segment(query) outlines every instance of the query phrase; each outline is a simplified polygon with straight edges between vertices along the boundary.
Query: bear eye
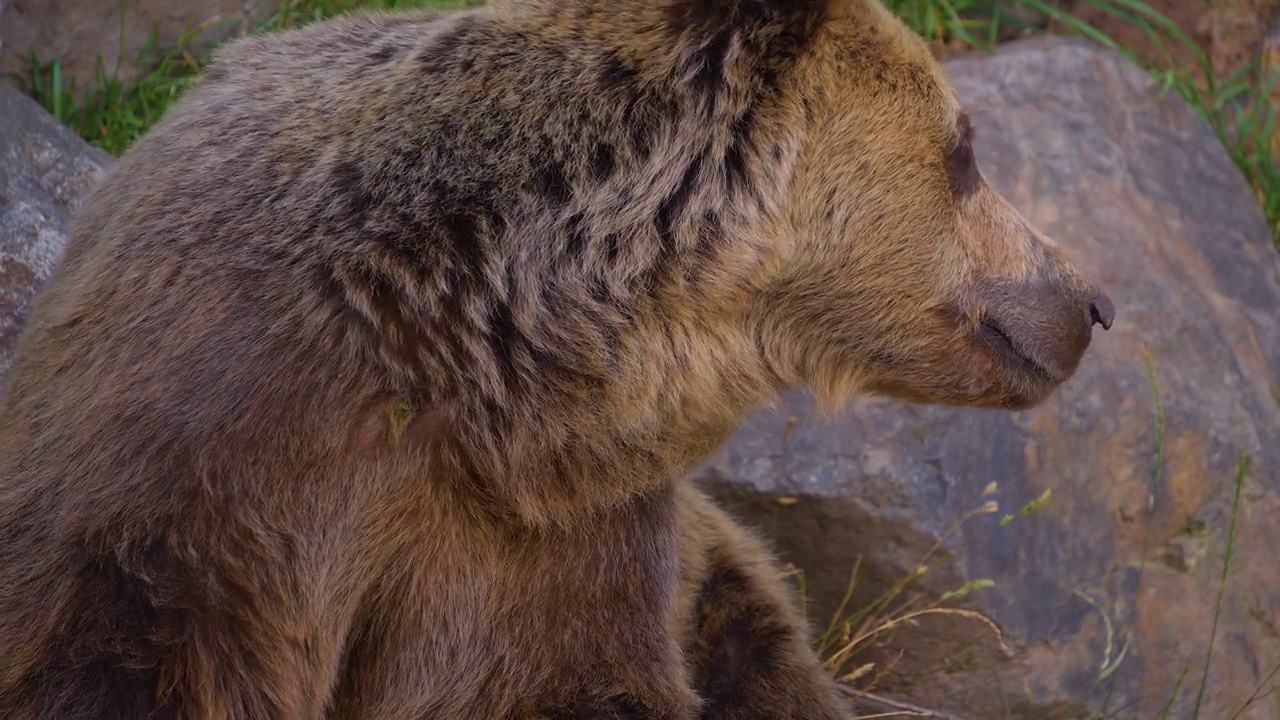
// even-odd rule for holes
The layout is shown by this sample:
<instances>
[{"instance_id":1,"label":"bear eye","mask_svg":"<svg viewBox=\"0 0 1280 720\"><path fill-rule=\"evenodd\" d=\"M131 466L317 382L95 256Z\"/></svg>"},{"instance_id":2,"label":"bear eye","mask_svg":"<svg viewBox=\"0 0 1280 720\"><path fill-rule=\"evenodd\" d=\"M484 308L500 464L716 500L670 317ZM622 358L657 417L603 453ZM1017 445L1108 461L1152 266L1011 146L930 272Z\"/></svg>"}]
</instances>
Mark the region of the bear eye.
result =
<instances>
[{"instance_id":1,"label":"bear eye","mask_svg":"<svg viewBox=\"0 0 1280 720\"><path fill-rule=\"evenodd\" d=\"M961 113L957 119L956 132L946 150L945 164L948 181L952 194L958 201L972 194L978 187L980 178L972 147L973 129L969 114Z\"/></svg>"}]
</instances>

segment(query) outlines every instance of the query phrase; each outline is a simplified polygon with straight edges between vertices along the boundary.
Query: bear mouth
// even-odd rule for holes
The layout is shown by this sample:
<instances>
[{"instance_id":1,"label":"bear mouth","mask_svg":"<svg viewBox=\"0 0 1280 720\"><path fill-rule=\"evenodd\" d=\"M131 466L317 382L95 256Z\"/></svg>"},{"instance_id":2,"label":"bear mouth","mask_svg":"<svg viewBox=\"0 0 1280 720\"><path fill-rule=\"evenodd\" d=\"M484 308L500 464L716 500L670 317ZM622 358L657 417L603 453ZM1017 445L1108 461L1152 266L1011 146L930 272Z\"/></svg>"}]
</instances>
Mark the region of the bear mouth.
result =
<instances>
[{"instance_id":1,"label":"bear mouth","mask_svg":"<svg viewBox=\"0 0 1280 720\"><path fill-rule=\"evenodd\" d=\"M983 319L978 325L978 335L986 345L1004 360L1019 370L1041 377L1047 381L1054 381L1054 374L1034 359L1019 350L1017 345L1006 331L1002 327L988 319Z\"/></svg>"}]
</instances>

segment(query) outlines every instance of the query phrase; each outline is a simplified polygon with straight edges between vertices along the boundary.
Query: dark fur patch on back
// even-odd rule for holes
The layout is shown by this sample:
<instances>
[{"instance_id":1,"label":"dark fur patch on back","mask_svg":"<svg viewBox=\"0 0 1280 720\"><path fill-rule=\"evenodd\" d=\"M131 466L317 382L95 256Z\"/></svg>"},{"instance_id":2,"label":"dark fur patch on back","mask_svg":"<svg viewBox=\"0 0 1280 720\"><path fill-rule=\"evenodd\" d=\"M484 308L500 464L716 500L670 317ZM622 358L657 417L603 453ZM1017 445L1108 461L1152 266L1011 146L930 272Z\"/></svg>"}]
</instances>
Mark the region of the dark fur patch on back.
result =
<instances>
[{"instance_id":1,"label":"dark fur patch on back","mask_svg":"<svg viewBox=\"0 0 1280 720\"><path fill-rule=\"evenodd\" d=\"M529 345L528 340L515 324L514 318L509 302L496 302L491 306L489 316L491 325L486 336L490 349L491 356L498 365L508 392L513 393L518 390L520 370L516 357L519 350Z\"/></svg>"},{"instance_id":2,"label":"dark fur patch on back","mask_svg":"<svg viewBox=\"0 0 1280 720\"><path fill-rule=\"evenodd\" d=\"M342 261L327 286L340 286L340 293L361 295L373 313L373 335L389 356L414 373L421 372L424 352L445 366L475 362L474 353L462 340L467 334L482 331L492 362L510 393L516 389L521 372L521 356L534 365L550 365L548 356L539 353L516 327L507 298L499 298L486 277L486 266L494 256L493 242L504 232L505 218L491 188L483 183L434 180L425 195L432 202L426 207L401 207L391 189L374 186L356 161L342 161L334 165L329 184L338 191L341 223L366 241L376 263ZM557 202L566 202L570 193L562 167L550 161L542 165L532 183L535 190ZM427 318L401 277L406 276L442 284L441 317ZM475 328L466 318L465 303L479 297L489 309L487 328Z\"/></svg>"},{"instance_id":3,"label":"dark fur patch on back","mask_svg":"<svg viewBox=\"0 0 1280 720\"><path fill-rule=\"evenodd\" d=\"M440 36L436 42L423 50L416 60L421 70L426 73L433 74L446 71L458 65L460 57L466 58L470 55L467 51L476 32L478 25L474 17L463 17L454 28Z\"/></svg>"},{"instance_id":4,"label":"dark fur patch on back","mask_svg":"<svg viewBox=\"0 0 1280 720\"><path fill-rule=\"evenodd\" d=\"M751 137L759 100L743 112L734 122L732 128L732 142L726 152L725 161L729 189L742 188L750 192L752 188L748 159L754 150Z\"/></svg>"},{"instance_id":5,"label":"dark fur patch on back","mask_svg":"<svg viewBox=\"0 0 1280 720\"><path fill-rule=\"evenodd\" d=\"M589 245L589 240L584 216L581 212L577 212L568 220L564 256L566 260L576 263L584 256Z\"/></svg>"},{"instance_id":6,"label":"dark fur patch on back","mask_svg":"<svg viewBox=\"0 0 1280 720\"><path fill-rule=\"evenodd\" d=\"M533 189L548 201L556 205L563 205L571 199L572 189L564 168L559 162L553 159L547 159L540 164L533 181Z\"/></svg>"},{"instance_id":7,"label":"dark fur patch on back","mask_svg":"<svg viewBox=\"0 0 1280 720\"><path fill-rule=\"evenodd\" d=\"M622 248L621 238L615 233L610 233L603 238L602 242L604 250L606 263L612 265L616 263L621 255Z\"/></svg>"},{"instance_id":8,"label":"dark fur patch on back","mask_svg":"<svg viewBox=\"0 0 1280 720\"><path fill-rule=\"evenodd\" d=\"M692 0L691 2L673 3L667 20L676 28L691 26L700 27L725 27L732 30L756 30L768 24L797 24L810 29L825 10L828 0Z\"/></svg>"},{"instance_id":9,"label":"dark fur patch on back","mask_svg":"<svg viewBox=\"0 0 1280 720\"><path fill-rule=\"evenodd\" d=\"M804 50L826 10L828 0L697 0L690 2L672 4L667 14L667 27L672 34L690 47L685 59L695 90L705 95L716 92L727 78L726 61L735 44L747 60L751 72L759 74L788 61Z\"/></svg>"},{"instance_id":10,"label":"dark fur patch on back","mask_svg":"<svg viewBox=\"0 0 1280 720\"><path fill-rule=\"evenodd\" d=\"M468 282L480 283L483 275L484 264L487 260L488 252L482 240L480 224L485 213L456 211L444 214L441 218L441 227L450 245L455 289Z\"/></svg>"},{"instance_id":11,"label":"dark fur patch on back","mask_svg":"<svg viewBox=\"0 0 1280 720\"><path fill-rule=\"evenodd\" d=\"M368 58L372 64L382 64L387 62L396 57L404 49L394 45L384 45L369 53Z\"/></svg>"},{"instance_id":12,"label":"dark fur patch on back","mask_svg":"<svg viewBox=\"0 0 1280 720\"><path fill-rule=\"evenodd\" d=\"M615 52L608 52L601 63L600 82L601 89L605 91L628 90L632 88L636 82L638 77L637 71L629 65Z\"/></svg>"},{"instance_id":13,"label":"dark fur patch on back","mask_svg":"<svg viewBox=\"0 0 1280 720\"><path fill-rule=\"evenodd\" d=\"M348 218L353 226L362 225L375 204L374 197L365 189L361 171L353 162L343 161L336 164L331 171L331 181L336 197L340 200L344 210L342 214Z\"/></svg>"},{"instance_id":14,"label":"dark fur patch on back","mask_svg":"<svg viewBox=\"0 0 1280 720\"><path fill-rule=\"evenodd\" d=\"M634 96L628 104L623 116L630 125L629 134L636 159L642 162L648 159L657 141L664 119L678 116L678 110L669 99L663 100L648 94Z\"/></svg>"},{"instance_id":15,"label":"dark fur patch on back","mask_svg":"<svg viewBox=\"0 0 1280 720\"><path fill-rule=\"evenodd\" d=\"M602 182L608 179L614 172L616 165L616 154L612 146L603 142L597 142L591 157L591 166L592 180L596 182Z\"/></svg>"},{"instance_id":16,"label":"dark fur patch on back","mask_svg":"<svg viewBox=\"0 0 1280 720\"><path fill-rule=\"evenodd\" d=\"M395 282L365 266L356 266L348 269L365 294L368 302L376 316L376 322L381 328L373 327L373 336L379 339L384 352L406 367L416 369L420 362L417 353L424 339L417 319L407 312L402 296ZM351 287L344 287L344 292L351 292Z\"/></svg>"},{"instance_id":17,"label":"dark fur patch on back","mask_svg":"<svg viewBox=\"0 0 1280 720\"><path fill-rule=\"evenodd\" d=\"M676 188L661 202L658 208L655 223L666 251L674 251L676 230L685 218L685 214L701 176L706 154L705 151L694 158L690 163Z\"/></svg>"},{"instance_id":18,"label":"dark fur patch on back","mask_svg":"<svg viewBox=\"0 0 1280 720\"><path fill-rule=\"evenodd\" d=\"M695 68L692 79L694 87L704 95L716 92L724 81L725 62L734 36L733 28L722 28L715 32L705 46L694 53L691 58Z\"/></svg>"},{"instance_id":19,"label":"dark fur patch on back","mask_svg":"<svg viewBox=\"0 0 1280 720\"><path fill-rule=\"evenodd\" d=\"M719 215L713 211L708 211L703 216L699 230L698 240L695 250L701 260L712 266L716 250L724 240L724 227Z\"/></svg>"}]
</instances>

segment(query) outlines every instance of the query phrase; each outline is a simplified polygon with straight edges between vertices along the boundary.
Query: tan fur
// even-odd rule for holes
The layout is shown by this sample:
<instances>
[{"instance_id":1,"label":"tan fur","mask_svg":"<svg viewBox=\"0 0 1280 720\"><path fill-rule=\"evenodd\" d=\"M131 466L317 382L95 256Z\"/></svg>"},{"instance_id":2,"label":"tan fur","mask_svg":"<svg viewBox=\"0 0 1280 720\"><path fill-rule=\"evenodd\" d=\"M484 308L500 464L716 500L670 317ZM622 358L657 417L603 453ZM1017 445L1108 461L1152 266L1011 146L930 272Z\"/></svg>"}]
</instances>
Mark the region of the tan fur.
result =
<instances>
[{"instance_id":1,"label":"tan fur","mask_svg":"<svg viewBox=\"0 0 1280 720\"><path fill-rule=\"evenodd\" d=\"M809 635L768 551L679 478L724 439L742 415L792 385L808 386L833 407L861 390L932 402L1023 408L1040 401L1075 371L1095 320L1110 325L1110 306L987 185L973 163L958 102L924 45L873 0L515 0L467 12L358 15L237 43L222 50L198 85L124 157L77 217L61 268L37 298L0 410L0 709L4 717L460 718L465 717L840 718L846 709L807 646Z\"/></svg>"}]
</instances>

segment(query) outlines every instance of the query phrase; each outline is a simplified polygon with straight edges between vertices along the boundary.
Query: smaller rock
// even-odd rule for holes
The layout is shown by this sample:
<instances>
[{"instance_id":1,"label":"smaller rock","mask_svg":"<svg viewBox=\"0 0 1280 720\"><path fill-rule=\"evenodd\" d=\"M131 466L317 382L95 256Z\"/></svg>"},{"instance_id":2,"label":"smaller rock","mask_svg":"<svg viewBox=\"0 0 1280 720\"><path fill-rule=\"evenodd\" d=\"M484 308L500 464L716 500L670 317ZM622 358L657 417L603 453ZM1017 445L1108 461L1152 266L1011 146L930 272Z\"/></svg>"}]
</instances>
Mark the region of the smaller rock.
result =
<instances>
[{"instance_id":1,"label":"smaller rock","mask_svg":"<svg viewBox=\"0 0 1280 720\"><path fill-rule=\"evenodd\" d=\"M11 363L11 355L32 297L54 271L66 241L69 220L83 197L108 172L113 160L108 154L89 145L43 110L38 104L7 84L0 83L0 390Z\"/></svg>"}]
</instances>

